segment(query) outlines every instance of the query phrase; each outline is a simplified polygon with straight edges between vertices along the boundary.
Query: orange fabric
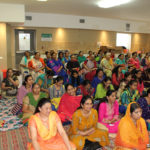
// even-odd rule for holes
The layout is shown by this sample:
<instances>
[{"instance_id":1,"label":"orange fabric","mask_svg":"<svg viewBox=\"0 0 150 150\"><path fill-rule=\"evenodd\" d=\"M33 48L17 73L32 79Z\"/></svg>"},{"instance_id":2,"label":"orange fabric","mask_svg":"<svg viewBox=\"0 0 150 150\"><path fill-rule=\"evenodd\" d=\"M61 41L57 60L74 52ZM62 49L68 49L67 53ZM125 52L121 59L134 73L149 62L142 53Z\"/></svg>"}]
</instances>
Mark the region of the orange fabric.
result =
<instances>
[{"instance_id":1,"label":"orange fabric","mask_svg":"<svg viewBox=\"0 0 150 150\"><path fill-rule=\"evenodd\" d=\"M52 111L49 116L49 119L48 124L49 128L48 129L44 126L42 121L39 116L39 114L36 114L30 117L28 128L29 136L31 138L30 132L30 128L31 126L35 128L36 128L37 132L37 140L40 147L40 150L67 150L67 148L62 138L58 132L57 127L57 123L60 122L61 122L59 117L58 116L56 112ZM27 149L30 150L34 150L32 143L28 143ZM72 147L72 150L75 150L75 146L71 143L70 143Z\"/></svg>"},{"instance_id":2,"label":"orange fabric","mask_svg":"<svg viewBox=\"0 0 150 150\"><path fill-rule=\"evenodd\" d=\"M125 117L122 118L119 124L118 133L117 132L116 142L115 140L116 147L130 148L131 149L135 148L139 150L145 150L146 148L146 146L149 142L149 140L147 128L145 122L146 121L142 118L141 117L138 121L137 119L137 126L135 126L135 125L131 119L130 114L130 107L132 103L130 103L127 108L127 109ZM135 103L134 101L133 103Z\"/></svg>"}]
</instances>

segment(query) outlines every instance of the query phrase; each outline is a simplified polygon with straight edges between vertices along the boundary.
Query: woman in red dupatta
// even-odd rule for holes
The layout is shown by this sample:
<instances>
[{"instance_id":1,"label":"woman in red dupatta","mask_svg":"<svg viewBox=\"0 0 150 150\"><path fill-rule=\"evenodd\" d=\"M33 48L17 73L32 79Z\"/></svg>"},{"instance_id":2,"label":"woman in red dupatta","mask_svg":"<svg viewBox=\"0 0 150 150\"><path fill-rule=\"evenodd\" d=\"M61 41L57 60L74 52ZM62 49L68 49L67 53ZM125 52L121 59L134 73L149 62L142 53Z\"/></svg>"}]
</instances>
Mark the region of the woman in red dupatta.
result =
<instances>
[{"instance_id":1,"label":"woman in red dupatta","mask_svg":"<svg viewBox=\"0 0 150 150\"><path fill-rule=\"evenodd\" d=\"M58 106L58 110L57 112L62 122L70 121L72 120L72 116L73 114L80 105L80 100L81 102L82 97L81 95L77 96L76 95L75 89L72 84L67 84L65 88L66 88L66 92L62 97L60 101L59 108Z\"/></svg>"},{"instance_id":2,"label":"woman in red dupatta","mask_svg":"<svg viewBox=\"0 0 150 150\"><path fill-rule=\"evenodd\" d=\"M133 102L128 105L125 117L122 118L119 124L118 132L117 135L116 140L115 142L116 146L115 150L134 150L132 149L139 150L146 150L146 145L149 144L149 140L148 133L145 121L142 117L141 119L142 111L140 107L137 103Z\"/></svg>"}]
</instances>

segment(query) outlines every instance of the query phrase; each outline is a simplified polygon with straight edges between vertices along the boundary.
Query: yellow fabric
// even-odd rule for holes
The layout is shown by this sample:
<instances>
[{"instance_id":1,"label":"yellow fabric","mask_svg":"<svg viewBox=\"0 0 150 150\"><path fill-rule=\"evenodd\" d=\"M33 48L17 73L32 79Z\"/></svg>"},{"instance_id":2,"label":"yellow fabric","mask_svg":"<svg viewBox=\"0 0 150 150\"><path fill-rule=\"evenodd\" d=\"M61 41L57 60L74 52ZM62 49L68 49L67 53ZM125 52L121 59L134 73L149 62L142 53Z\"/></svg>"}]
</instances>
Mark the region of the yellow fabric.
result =
<instances>
[{"instance_id":1,"label":"yellow fabric","mask_svg":"<svg viewBox=\"0 0 150 150\"><path fill-rule=\"evenodd\" d=\"M96 110L94 109L91 110L91 114L87 117L89 118L83 116L81 110L79 109L73 114L72 123L69 134L70 140L76 145L77 149L78 150L82 150L84 146L85 142L85 139L87 139L94 142L97 141L101 144L99 145L105 146L109 144L108 136L108 132L97 129L98 115ZM91 128L95 128L95 132L92 134L88 136L84 136L78 135L78 131L85 131Z\"/></svg>"},{"instance_id":2,"label":"yellow fabric","mask_svg":"<svg viewBox=\"0 0 150 150\"><path fill-rule=\"evenodd\" d=\"M146 149L146 145L149 143L149 139L147 129L145 122L145 120L141 118L138 121L137 119L137 123L136 127L135 125L131 119L130 114L130 107L132 103L130 103L127 108L126 114L125 117L122 118L120 122L116 139L116 149L117 147L117 146L127 148L131 148L131 149L135 148L139 150L144 150ZM134 101L133 103L135 103Z\"/></svg>"},{"instance_id":3,"label":"yellow fabric","mask_svg":"<svg viewBox=\"0 0 150 150\"><path fill-rule=\"evenodd\" d=\"M43 140L47 140L56 135L57 131L56 120L55 122L56 112L54 111L52 111L49 116L49 129L46 128L43 124L39 117L38 117L35 115L32 116L36 122L38 132L40 135L40 136Z\"/></svg>"},{"instance_id":4,"label":"yellow fabric","mask_svg":"<svg viewBox=\"0 0 150 150\"><path fill-rule=\"evenodd\" d=\"M51 102L55 107L57 109L59 105L61 97L57 97L59 98L53 98L51 101Z\"/></svg>"}]
</instances>

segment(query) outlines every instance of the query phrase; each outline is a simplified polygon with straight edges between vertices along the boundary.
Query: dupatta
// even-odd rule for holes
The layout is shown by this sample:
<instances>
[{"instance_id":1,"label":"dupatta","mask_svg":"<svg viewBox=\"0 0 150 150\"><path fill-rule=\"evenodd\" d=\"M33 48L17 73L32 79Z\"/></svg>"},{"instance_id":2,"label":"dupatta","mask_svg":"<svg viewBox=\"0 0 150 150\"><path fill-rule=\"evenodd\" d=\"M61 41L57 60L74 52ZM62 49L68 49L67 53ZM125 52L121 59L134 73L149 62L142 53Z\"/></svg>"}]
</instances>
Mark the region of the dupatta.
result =
<instances>
[{"instance_id":1,"label":"dupatta","mask_svg":"<svg viewBox=\"0 0 150 150\"><path fill-rule=\"evenodd\" d=\"M31 119L34 119L36 123L38 133L43 140L48 140L55 136L57 133L56 119L56 115L57 115L55 111L51 111L49 117L49 129L46 128L43 124L39 117L36 115L31 116L30 120Z\"/></svg>"},{"instance_id":2,"label":"dupatta","mask_svg":"<svg viewBox=\"0 0 150 150\"><path fill-rule=\"evenodd\" d=\"M73 118L72 117L73 114L80 105L80 102L82 98L82 96L71 96L67 93L65 93L62 97L60 101L57 113L58 113L59 117L60 117L62 122L69 121Z\"/></svg>"},{"instance_id":3,"label":"dupatta","mask_svg":"<svg viewBox=\"0 0 150 150\"><path fill-rule=\"evenodd\" d=\"M145 122L143 118L139 118L141 119L137 120L137 124L135 127L135 125L131 119L130 114L130 110L131 104L136 103L134 102L133 102L128 105L125 117L122 118L120 122L116 139L115 143L116 145L116 150L122 150L118 147L124 147L121 149L127 148L134 149L132 148L137 148L139 150L144 150L146 149L146 145L149 143L149 139L147 129Z\"/></svg>"}]
</instances>

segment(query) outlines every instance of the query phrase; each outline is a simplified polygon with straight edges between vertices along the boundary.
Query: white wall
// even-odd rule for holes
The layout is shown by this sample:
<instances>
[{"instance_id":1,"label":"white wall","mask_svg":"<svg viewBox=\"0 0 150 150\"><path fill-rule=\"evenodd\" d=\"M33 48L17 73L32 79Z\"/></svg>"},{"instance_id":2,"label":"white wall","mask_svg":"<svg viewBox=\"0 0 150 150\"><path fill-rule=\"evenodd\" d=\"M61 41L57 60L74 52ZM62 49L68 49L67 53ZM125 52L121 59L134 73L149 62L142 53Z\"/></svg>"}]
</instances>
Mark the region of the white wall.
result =
<instances>
[{"instance_id":1,"label":"white wall","mask_svg":"<svg viewBox=\"0 0 150 150\"><path fill-rule=\"evenodd\" d=\"M11 22L16 23L23 23L25 20L25 10L24 5L14 4L8 4L0 3L0 22L4 22L9 23Z\"/></svg>"},{"instance_id":2,"label":"white wall","mask_svg":"<svg viewBox=\"0 0 150 150\"><path fill-rule=\"evenodd\" d=\"M132 21L124 20L112 19L93 17L77 16L69 15L55 14L37 13L31 13L29 12L25 14L28 16L32 16L32 21L25 21L24 26L33 27L51 27L60 28L58 27L66 28L85 29L103 30L114 31L122 32L126 32L126 23L129 23L130 25L130 32L145 33L150 33L150 24L143 22ZM85 19L85 23L79 23L79 19Z\"/></svg>"}]
</instances>

